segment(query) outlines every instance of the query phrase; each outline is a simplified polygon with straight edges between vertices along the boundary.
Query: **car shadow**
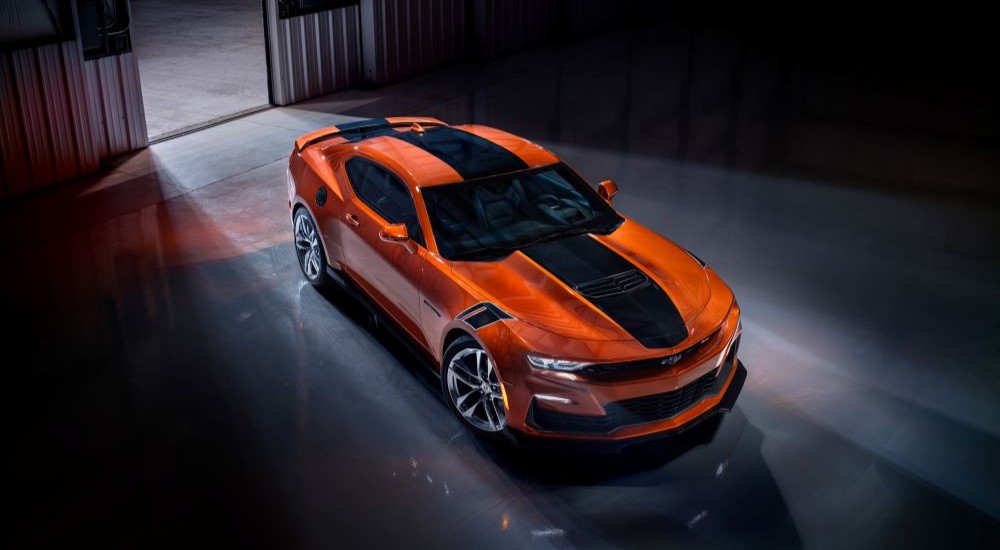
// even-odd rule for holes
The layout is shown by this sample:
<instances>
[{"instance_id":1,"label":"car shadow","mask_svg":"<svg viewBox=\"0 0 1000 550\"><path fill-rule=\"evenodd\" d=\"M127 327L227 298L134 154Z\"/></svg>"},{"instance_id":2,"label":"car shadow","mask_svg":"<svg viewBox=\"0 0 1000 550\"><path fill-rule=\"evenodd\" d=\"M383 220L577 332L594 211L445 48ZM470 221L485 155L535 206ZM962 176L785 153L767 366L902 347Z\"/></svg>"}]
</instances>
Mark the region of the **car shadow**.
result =
<instances>
[{"instance_id":1,"label":"car shadow","mask_svg":"<svg viewBox=\"0 0 1000 550\"><path fill-rule=\"evenodd\" d=\"M716 415L671 438L627 446L617 453L584 451L574 447L541 449L518 447L505 440L495 441L469 436L457 452L472 452L487 458L504 473L493 482L509 487L511 482L530 499L553 527L539 531L538 537L556 536L573 545L649 545L667 540L683 544L728 544L797 547L802 543L787 506L761 451L764 439L762 432L750 423L738 405L730 412ZM416 379L444 403L434 368L402 342L359 299L338 287L321 288L318 292L350 319L365 326L382 345Z\"/></svg>"},{"instance_id":2,"label":"car shadow","mask_svg":"<svg viewBox=\"0 0 1000 550\"><path fill-rule=\"evenodd\" d=\"M441 394L438 375L433 365L400 336L397 329L390 329L390 323L381 312L376 312L373 305L364 302L359 298L338 285L334 284L316 288L317 292L353 322L365 327L386 351L418 381L430 390L446 405Z\"/></svg>"},{"instance_id":3,"label":"car shadow","mask_svg":"<svg viewBox=\"0 0 1000 550\"><path fill-rule=\"evenodd\" d=\"M691 429L670 439L630 446L616 454L552 450L539 451L480 441L477 445L499 465L517 484L534 495L535 502L572 544L651 545L667 540L686 545L718 544L748 546L799 547L802 543L784 498L762 454L763 433L749 422L739 405L733 411L710 418Z\"/></svg>"}]
</instances>

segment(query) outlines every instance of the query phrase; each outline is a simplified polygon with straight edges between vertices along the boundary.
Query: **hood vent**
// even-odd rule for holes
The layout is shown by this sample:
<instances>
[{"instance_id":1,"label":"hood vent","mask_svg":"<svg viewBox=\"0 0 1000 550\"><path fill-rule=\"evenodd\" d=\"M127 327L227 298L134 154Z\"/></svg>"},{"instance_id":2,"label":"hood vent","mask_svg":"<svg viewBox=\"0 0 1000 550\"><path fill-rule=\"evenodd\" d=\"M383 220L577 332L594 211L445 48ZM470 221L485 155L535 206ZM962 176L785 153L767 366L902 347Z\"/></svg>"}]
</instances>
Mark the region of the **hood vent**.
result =
<instances>
[{"instance_id":1,"label":"hood vent","mask_svg":"<svg viewBox=\"0 0 1000 550\"><path fill-rule=\"evenodd\" d=\"M536 244L519 250L519 252L577 292L645 347L655 349L676 347L690 335L678 309L668 294L640 268L617 252L590 235L579 235Z\"/></svg>"},{"instance_id":2,"label":"hood vent","mask_svg":"<svg viewBox=\"0 0 1000 550\"><path fill-rule=\"evenodd\" d=\"M601 298L631 292L642 288L648 285L650 281L645 274L637 270L630 270L625 272L578 284L573 287L579 293L589 298Z\"/></svg>"}]
</instances>

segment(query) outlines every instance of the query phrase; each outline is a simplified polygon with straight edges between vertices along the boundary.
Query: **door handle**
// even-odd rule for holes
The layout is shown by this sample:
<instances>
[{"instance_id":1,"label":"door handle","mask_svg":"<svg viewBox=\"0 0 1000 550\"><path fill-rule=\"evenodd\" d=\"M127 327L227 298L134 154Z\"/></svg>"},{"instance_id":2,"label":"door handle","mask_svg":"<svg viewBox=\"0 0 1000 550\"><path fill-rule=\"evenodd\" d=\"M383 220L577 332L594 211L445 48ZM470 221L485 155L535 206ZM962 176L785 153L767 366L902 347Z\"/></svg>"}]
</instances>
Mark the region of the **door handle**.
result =
<instances>
[{"instance_id":1,"label":"door handle","mask_svg":"<svg viewBox=\"0 0 1000 550\"><path fill-rule=\"evenodd\" d=\"M354 214L348 213L345 216L345 221L353 227L357 227L361 224L359 220Z\"/></svg>"}]
</instances>

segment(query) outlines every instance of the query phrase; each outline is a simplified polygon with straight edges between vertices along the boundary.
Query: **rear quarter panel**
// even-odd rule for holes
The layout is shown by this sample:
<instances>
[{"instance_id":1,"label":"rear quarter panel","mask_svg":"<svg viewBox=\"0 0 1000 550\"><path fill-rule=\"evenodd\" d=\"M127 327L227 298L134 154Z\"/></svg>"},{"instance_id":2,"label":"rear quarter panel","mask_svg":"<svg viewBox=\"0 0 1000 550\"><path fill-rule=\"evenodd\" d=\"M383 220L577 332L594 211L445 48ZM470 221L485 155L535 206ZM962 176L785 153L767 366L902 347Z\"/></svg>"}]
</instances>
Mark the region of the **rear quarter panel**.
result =
<instances>
[{"instance_id":1,"label":"rear quarter panel","mask_svg":"<svg viewBox=\"0 0 1000 550\"><path fill-rule=\"evenodd\" d=\"M293 182L289 184L290 206L293 212L297 206L303 206L310 212L320 229L321 239L328 262L333 267L338 268L343 260L343 252L340 239L341 219L345 204L343 187L334 168L338 159L310 149L302 153L293 152L289 159L289 176ZM322 205L318 205L317 194L321 188L326 188L326 202Z\"/></svg>"}]
</instances>

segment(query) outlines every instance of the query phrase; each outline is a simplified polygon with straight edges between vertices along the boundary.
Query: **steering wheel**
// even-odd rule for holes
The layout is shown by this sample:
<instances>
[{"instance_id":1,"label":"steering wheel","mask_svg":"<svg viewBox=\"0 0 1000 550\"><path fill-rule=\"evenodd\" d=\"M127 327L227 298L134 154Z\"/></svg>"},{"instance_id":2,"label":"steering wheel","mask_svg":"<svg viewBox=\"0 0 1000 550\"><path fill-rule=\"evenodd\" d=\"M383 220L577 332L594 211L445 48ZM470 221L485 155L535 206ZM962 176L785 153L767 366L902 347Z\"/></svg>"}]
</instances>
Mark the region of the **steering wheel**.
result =
<instances>
[{"instance_id":1,"label":"steering wheel","mask_svg":"<svg viewBox=\"0 0 1000 550\"><path fill-rule=\"evenodd\" d=\"M534 201L535 206L543 207L551 209L558 208L561 203L559 199L553 195L549 194L544 194L538 196Z\"/></svg>"},{"instance_id":2,"label":"steering wheel","mask_svg":"<svg viewBox=\"0 0 1000 550\"><path fill-rule=\"evenodd\" d=\"M553 195L549 194L542 194L534 199L533 203L545 220L560 226L566 226L570 224L561 216L557 213L563 206L561 201Z\"/></svg>"}]
</instances>

